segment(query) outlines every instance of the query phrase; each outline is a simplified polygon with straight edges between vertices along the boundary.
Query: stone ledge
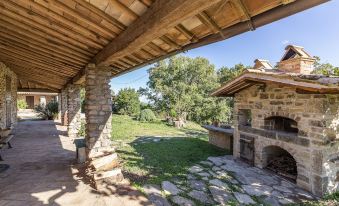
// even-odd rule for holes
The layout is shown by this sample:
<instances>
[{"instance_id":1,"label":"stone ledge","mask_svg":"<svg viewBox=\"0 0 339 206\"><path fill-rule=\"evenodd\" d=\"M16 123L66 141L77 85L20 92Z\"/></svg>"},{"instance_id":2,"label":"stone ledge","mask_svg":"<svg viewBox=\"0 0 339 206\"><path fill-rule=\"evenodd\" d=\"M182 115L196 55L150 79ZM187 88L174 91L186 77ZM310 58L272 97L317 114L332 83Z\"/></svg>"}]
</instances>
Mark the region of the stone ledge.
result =
<instances>
[{"instance_id":1,"label":"stone ledge","mask_svg":"<svg viewBox=\"0 0 339 206\"><path fill-rule=\"evenodd\" d=\"M308 147L310 144L310 140L299 136L297 134L284 132L268 130L259 129L245 126L240 126L239 124L238 128L240 132L244 132L257 135L259 136L282 141L292 143L303 146Z\"/></svg>"}]
</instances>

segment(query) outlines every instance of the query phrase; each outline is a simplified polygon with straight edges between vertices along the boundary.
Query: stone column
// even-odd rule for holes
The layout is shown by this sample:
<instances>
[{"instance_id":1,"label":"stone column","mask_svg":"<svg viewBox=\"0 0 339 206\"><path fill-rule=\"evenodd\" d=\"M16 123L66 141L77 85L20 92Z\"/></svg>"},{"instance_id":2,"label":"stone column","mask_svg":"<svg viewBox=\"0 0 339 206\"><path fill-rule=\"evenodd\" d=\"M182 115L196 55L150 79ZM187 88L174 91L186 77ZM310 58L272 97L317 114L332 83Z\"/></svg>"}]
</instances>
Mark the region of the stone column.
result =
<instances>
[{"instance_id":1,"label":"stone column","mask_svg":"<svg viewBox=\"0 0 339 206\"><path fill-rule=\"evenodd\" d=\"M67 100L68 92L67 88L61 90L59 103L60 105L60 109L61 123L63 126L67 126L68 124L67 115L68 111L68 107Z\"/></svg>"},{"instance_id":2,"label":"stone column","mask_svg":"<svg viewBox=\"0 0 339 206\"><path fill-rule=\"evenodd\" d=\"M72 84L68 85L67 105L68 110L67 114L68 126L68 136L72 138L76 138L81 125L81 105L80 92L81 86L79 85Z\"/></svg>"},{"instance_id":3,"label":"stone column","mask_svg":"<svg viewBox=\"0 0 339 206\"><path fill-rule=\"evenodd\" d=\"M111 76L111 70L107 67L97 67L93 64L89 64L86 68L85 77L85 86L86 92L85 99L86 129L86 152L87 156L95 170L93 173L93 177L97 187L99 190L101 183L113 182L115 183L121 181L123 178L121 171L118 167L118 161L117 154L113 152L115 151L111 144L111 132L112 128L111 124L112 116L112 104L110 86L109 84Z\"/></svg>"}]
</instances>

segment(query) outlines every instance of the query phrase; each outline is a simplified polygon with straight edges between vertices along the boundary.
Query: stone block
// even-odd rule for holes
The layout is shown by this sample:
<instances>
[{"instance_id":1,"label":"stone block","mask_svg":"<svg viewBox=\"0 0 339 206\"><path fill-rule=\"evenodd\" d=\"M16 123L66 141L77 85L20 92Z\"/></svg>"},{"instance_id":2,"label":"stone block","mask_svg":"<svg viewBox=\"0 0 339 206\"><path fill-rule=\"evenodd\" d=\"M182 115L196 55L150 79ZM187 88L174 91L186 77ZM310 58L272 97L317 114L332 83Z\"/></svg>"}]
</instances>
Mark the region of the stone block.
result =
<instances>
[{"instance_id":1,"label":"stone block","mask_svg":"<svg viewBox=\"0 0 339 206\"><path fill-rule=\"evenodd\" d=\"M105 170L106 171L114 168L118 166L119 165L118 158L117 154L115 153L105 156L96 158L97 159L92 160L91 164L96 170L97 171Z\"/></svg>"}]
</instances>

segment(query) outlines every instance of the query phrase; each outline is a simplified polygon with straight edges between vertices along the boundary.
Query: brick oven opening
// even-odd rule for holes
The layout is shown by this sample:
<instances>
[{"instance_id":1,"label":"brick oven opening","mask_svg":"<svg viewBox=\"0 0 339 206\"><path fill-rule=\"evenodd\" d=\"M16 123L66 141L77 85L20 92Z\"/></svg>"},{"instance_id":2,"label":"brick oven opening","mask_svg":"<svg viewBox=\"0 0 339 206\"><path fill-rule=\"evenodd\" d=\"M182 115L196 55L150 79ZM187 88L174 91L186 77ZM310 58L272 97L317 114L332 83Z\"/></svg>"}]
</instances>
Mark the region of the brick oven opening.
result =
<instances>
[{"instance_id":1,"label":"brick oven opening","mask_svg":"<svg viewBox=\"0 0 339 206\"><path fill-rule=\"evenodd\" d=\"M263 156L264 164L265 168L293 182L296 182L297 176L297 164L295 160L291 154L285 150L280 147L276 146L269 146L263 149Z\"/></svg>"},{"instance_id":2,"label":"brick oven opening","mask_svg":"<svg viewBox=\"0 0 339 206\"><path fill-rule=\"evenodd\" d=\"M296 121L292 119L284 117L278 116L270 116L272 117L265 118L265 128L269 130L274 130L282 132L294 133L298 133L298 125Z\"/></svg>"}]
</instances>

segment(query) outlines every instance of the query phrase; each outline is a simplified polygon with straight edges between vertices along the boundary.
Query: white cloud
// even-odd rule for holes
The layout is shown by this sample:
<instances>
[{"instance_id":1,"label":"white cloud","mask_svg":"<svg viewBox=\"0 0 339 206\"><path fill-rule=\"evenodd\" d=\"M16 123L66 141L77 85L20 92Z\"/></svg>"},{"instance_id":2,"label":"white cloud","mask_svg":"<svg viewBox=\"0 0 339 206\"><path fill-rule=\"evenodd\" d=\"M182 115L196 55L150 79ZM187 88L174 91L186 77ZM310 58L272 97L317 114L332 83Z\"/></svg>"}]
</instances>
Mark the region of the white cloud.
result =
<instances>
[{"instance_id":1,"label":"white cloud","mask_svg":"<svg viewBox=\"0 0 339 206\"><path fill-rule=\"evenodd\" d=\"M283 43L285 45L290 43L290 41L289 40L286 40L282 41L282 45Z\"/></svg>"}]
</instances>

